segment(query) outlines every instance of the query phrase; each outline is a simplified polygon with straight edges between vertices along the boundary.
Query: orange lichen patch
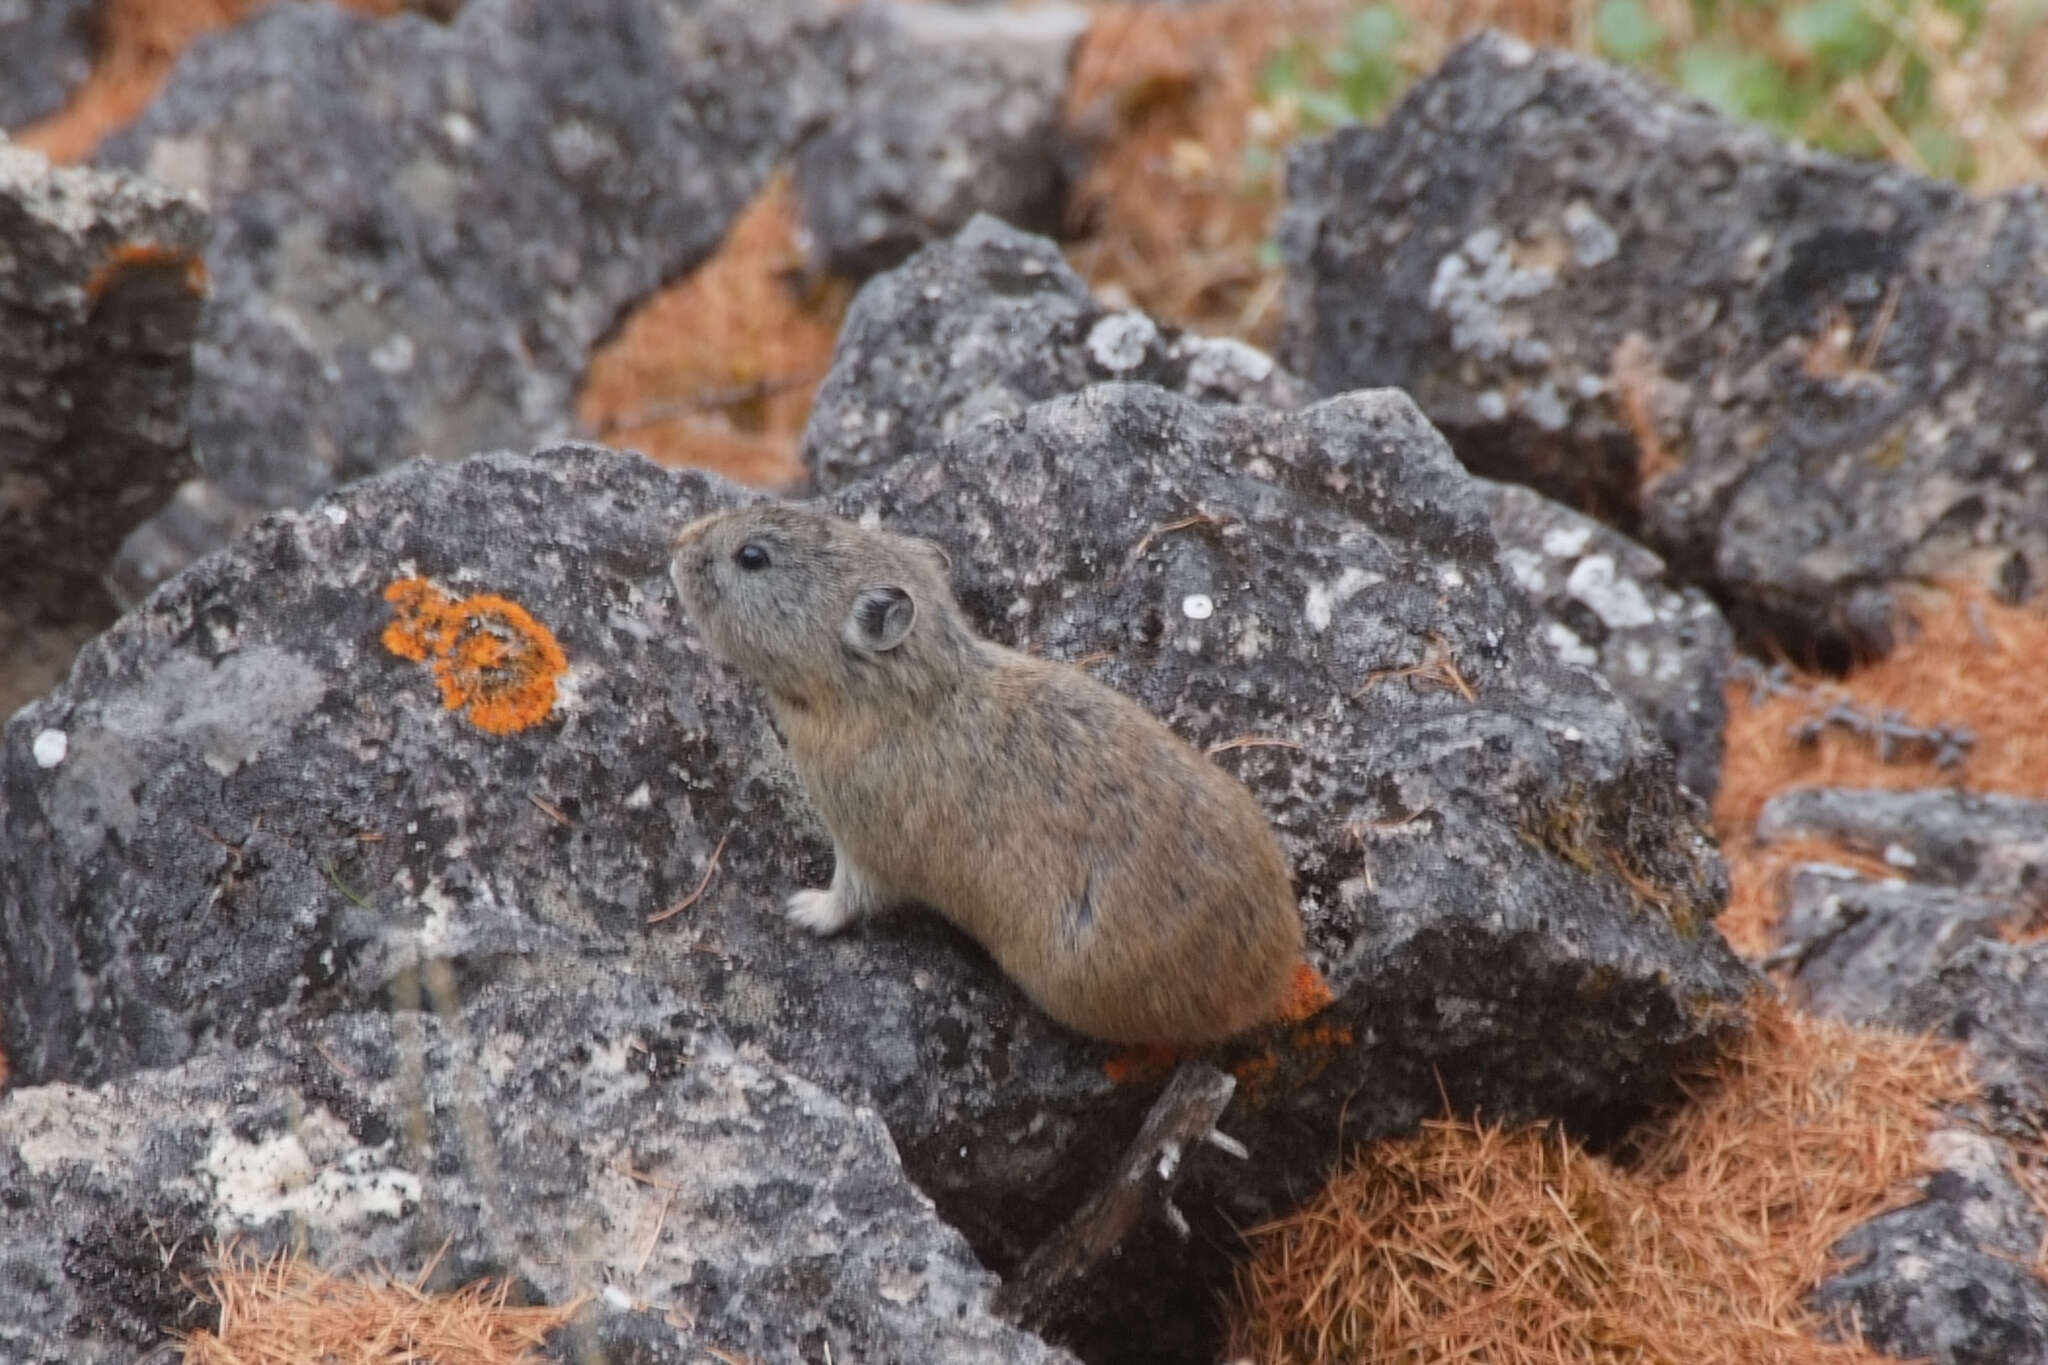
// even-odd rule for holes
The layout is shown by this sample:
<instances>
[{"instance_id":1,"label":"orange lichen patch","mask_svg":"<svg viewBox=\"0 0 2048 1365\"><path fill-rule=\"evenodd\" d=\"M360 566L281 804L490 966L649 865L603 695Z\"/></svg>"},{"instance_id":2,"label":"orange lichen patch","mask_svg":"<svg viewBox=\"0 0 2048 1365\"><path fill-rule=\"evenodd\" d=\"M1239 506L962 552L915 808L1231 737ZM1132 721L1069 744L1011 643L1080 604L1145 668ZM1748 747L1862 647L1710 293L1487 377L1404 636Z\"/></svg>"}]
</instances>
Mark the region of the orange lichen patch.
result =
<instances>
[{"instance_id":1,"label":"orange lichen patch","mask_svg":"<svg viewBox=\"0 0 2048 1365\"><path fill-rule=\"evenodd\" d=\"M546 719L555 701L557 680L566 669L566 657L551 633L518 604L498 595L482 594L457 599L426 580L415 577L394 581L383 594L396 613L381 635L384 647L400 657L429 663L447 709L460 709L475 727L492 734L511 734Z\"/></svg>"},{"instance_id":2,"label":"orange lichen patch","mask_svg":"<svg viewBox=\"0 0 2048 1365\"><path fill-rule=\"evenodd\" d=\"M445 1295L423 1292L432 1264L413 1282L335 1276L283 1253L265 1262L232 1250L221 1254L207 1284L221 1314L216 1330L195 1332L182 1343L185 1365L274 1365L278 1362L321 1362L325 1365L523 1365L537 1360L546 1336L567 1324L583 1306L582 1298L560 1307L508 1307L509 1281L482 1281Z\"/></svg>"},{"instance_id":3,"label":"orange lichen patch","mask_svg":"<svg viewBox=\"0 0 2048 1365\"><path fill-rule=\"evenodd\" d=\"M1625 1169L1554 1132L1440 1120L1416 1137L1370 1147L1305 1210L1250 1235L1256 1252L1241 1280L1237 1351L1259 1362L1468 1360L1507 1363L1663 1361L1845 1364L1883 1360L1852 1342L1823 1342L1805 1295L1832 1264L1828 1248L1850 1228L1908 1195L1910 1181L1925 1172L1924 1139L1939 1121L1936 1105L1961 1099L1969 1088L1956 1053L1928 1042L1819 1022L1769 1003L1689 1107L1652 1133L1635 1164Z\"/></svg>"},{"instance_id":4,"label":"orange lichen patch","mask_svg":"<svg viewBox=\"0 0 2048 1365\"><path fill-rule=\"evenodd\" d=\"M1239 1061L1231 1067L1232 1073L1246 1090L1254 1090L1270 1082L1278 1072L1278 1057L1270 1048L1263 1052Z\"/></svg>"},{"instance_id":5,"label":"orange lichen patch","mask_svg":"<svg viewBox=\"0 0 2048 1365\"><path fill-rule=\"evenodd\" d=\"M1146 1083L1161 1079L1171 1072L1179 1060L1178 1049L1168 1045L1138 1045L1123 1050L1104 1063L1104 1073L1113 1084Z\"/></svg>"},{"instance_id":6,"label":"orange lichen patch","mask_svg":"<svg viewBox=\"0 0 2048 1365\"><path fill-rule=\"evenodd\" d=\"M1334 997L1326 981L1312 964L1305 960L1296 966L1291 976L1279 1016L1284 1022L1297 1023L1305 1021L1329 1005Z\"/></svg>"},{"instance_id":7,"label":"orange lichen patch","mask_svg":"<svg viewBox=\"0 0 2048 1365\"><path fill-rule=\"evenodd\" d=\"M63 109L13 134L13 141L40 151L57 163L75 163L90 157L102 139L131 122L157 93L178 55L190 41L204 33L236 24L265 6L270 0L102 0L97 18L98 51L92 71L73 93ZM399 7L397 0L342 0L349 7L377 15L389 14Z\"/></svg>"},{"instance_id":8,"label":"orange lichen patch","mask_svg":"<svg viewBox=\"0 0 2048 1365\"><path fill-rule=\"evenodd\" d=\"M601 441L641 450L666 467L707 467L740 481L764 487L788 487L804 477L796 446L830 357L851 291L829 279L808 279L796 240L797 204L786 177L778 177L733 225L719 252L686 279L648 299L592 359L578 403L579 418Z\"/></svg>"},{"instance_id":9,"label":"orange lichen patch","mask_svg":"<svg viewBox=\"0 0 2048 1365\"><path fill-rule=\"evenodd\" d=\"M194 295L204 295L208 285L207 271L202 256L150 243L124 243L115 248L88 279L85 289L88 300L95 303L121 282L139 274L157 276L175 275L181 278L182 288Z\"/></svg>"},{"instance_id":10,"label":"orange lichen patch","mask_svg":"<svg viewBox=\"0 0 2048 1365\"><path fill-rule=\"evenodd\" d=\"M1753 703L1748 684L1730 683L1722 784L1715 800L1714 817L1734 886L1729 906L1716 923L1742 952L1768 951L1779 915L1774 881L1787 863L1818 858L1877 868L1845 849L1810 842L1798 849L1761 847L1754 839L1755 821L1767 799L1785 789L1804 786L1910 788L1948 785L2048 799L2048 691L2033 683L2038 660L2048 656L2048 605L2008 606L1975 587L1953 586L1926 590L1906 606L1893 652L1839 680L1795 674L1802 695L1778 695ZM1848 701L1869 715L1897 709L1914 725L1967 725L1977 736L1963 763L1943 770L1925 755L1887 763L1868 740L1831 728L1810 745L1801 745L1789 732L1836 700Z\"/></svg>"}]
</instances>

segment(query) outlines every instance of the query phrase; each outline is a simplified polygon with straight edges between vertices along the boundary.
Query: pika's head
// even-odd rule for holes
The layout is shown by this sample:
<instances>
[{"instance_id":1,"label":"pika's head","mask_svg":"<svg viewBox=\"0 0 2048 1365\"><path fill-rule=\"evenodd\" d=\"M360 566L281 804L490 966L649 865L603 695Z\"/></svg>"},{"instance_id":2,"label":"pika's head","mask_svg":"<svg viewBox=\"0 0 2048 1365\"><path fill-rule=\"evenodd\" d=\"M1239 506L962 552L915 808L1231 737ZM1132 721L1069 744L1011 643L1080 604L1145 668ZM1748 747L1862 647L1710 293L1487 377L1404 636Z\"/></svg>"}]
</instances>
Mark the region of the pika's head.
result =
<instances>
[{"instance_id":1,"label":"pika's head","mask_svg":"<svg viewBox=\"0 0 2048 1365\"><path fill-rule=\"evenodd\" d=\"M971 640L947 585L949 562L939 547L786 504L764 503L710 514L685 526L674 539L671 577L686 611L717 655L780 697L799 703L920 689L958 670L960 653Z\"/></svg>"}]
</instances>

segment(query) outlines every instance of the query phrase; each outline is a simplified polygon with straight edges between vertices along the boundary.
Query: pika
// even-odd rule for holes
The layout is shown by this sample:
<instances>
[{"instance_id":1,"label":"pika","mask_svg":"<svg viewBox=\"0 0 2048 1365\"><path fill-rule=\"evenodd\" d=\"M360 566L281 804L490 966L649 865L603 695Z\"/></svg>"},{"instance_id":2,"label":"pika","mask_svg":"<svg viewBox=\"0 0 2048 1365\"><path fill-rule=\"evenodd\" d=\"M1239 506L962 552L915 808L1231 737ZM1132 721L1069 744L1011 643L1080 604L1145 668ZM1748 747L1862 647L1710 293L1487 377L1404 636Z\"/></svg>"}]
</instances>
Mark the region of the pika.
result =
<instances>
[{"instance_id":1,"label":"pika","mask_svg":"<svg viewBox=\"0 0 2048 1365\"><path fill-rule=\"evenodd\" d=\"M670 574L685 608L715 654L765 690L796 770L834 839L836 865L829 889L797 891L788 902L788 918L822 936L889 905L915 901L936 910L980 943L1041 1009L1077 1032L1118 1043L1206 1044L1278 1018L1304 944L1288 863L1254 797L1134 701L1071 666L1030 657L977 636L949 590L949 561L938 546L784 504L765 503L703 516L676 535Z\"/></svg>"}]
</instances>

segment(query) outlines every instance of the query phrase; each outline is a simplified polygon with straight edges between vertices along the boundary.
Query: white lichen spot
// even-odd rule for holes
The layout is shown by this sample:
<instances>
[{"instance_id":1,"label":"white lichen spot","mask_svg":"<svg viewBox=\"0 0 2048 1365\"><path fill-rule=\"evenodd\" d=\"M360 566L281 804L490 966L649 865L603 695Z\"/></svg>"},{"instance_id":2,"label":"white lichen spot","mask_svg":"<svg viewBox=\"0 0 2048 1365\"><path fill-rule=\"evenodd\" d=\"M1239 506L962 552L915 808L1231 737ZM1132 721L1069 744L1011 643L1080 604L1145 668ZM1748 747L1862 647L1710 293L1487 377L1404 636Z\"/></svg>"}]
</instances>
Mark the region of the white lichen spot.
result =
<instances>
[{"instance_id":1,"label":"white lichen spot","mask_svg":"<svg viewBox=\"0 0 2048 1365\"><path fill-rule=\"evenodd\" d=\"M1496 389L1487 389L1478 394L1475 400L1475 406L1481 417L1489 421L1500 421L1506 417L1508 410L1508 403L1505 395Z\"/></svg>"},{"instance_id":2,"label":"white lichen spot","mask_svg":"<svg viewBox=\"0 0 2048 1365\"><path fill-rule=\"evenodd\" d=\"M199 1169L211 1181L216 1227L224 1233L291 1215L314 1227L346 1225L374 1216L402 1217L408 1204L418 1202L419 1178L403 1169L378 1164L389 1144L373 1149L355 1146L317 1165L296 1131L258 1142L245 1142L231 1133L221 1133Z\"/></svg>"},{"instance_id":3,"label":"white lichen spot","mask_svg":"<svg viewBox=\"0 0 2048 1365\"><path fill-rule=\"evenodd\" d=\"M46 769L55 768L63 762L68 753L68 734L61 729L47 728L37 733L32 742L32 753L39 768Z\"/></svg>"},{"instance_id":4,"label":"white lichen spot","mask_svg":"<svg viewBox=\"0 0 2048 1365\"><path fill-rule=\"evenodd\" d=\"M1545 553L1556 558L1565 559L1575 558L1584 551L1592 536L1592 528L1583 526L1555 528L1545 532L1542 541L1542 547Z\"/></svg>"},{"instance_id":5,"label":"white lichen spot","mask_svg":"<svg viewBox=\"0 0 2048 1365\"><path fill-rule=\"evenodd\" d=\"M1197 392L1214 391L1234 394L1245 388L1265 381L1273 371L1275 362L1267 354L1243 342L1228 338L1203 339L1194 347L1190 356L1188 374L1189 386Z\"/></svg>"},{"instance_id":6,"label":"white lichen spot","mask_svg":"<svg viewBox=\"0 0 2048 1365\"><path fill-rule=\"evenodd\" d=\"M1541 594L1547 590L1547 580L1543 570L1543 558L1524 547L1511 546L1502 548L1499 553L1499 559L1522 589L1530 594Z\"/></svg>"},{"instance_id":7,"label":"white lichen spot","mask_svg":"<svg viewBox=\"0 0 2048 1365\"><path fill-rule=\"evenodd\" d=\"M478 130L474 122L465 115L455 110L445 114L441 121L442 130L452 144L459 149L468 149L476 141Z\"/></svg>"},{"instance_id":8,"label":"white lichen spot","mask_svg":"<svg viewBox=\"0 0 2048 1365\"><path fill-rule=\"evenodd\" d=\"M1249 662L1261 657L1271 640L1256 617L1247 617L1234 645L1234 652L1240 659Z\"/></svg>"},{"instance_id":9,"label":"white lichen spot","mask_svg":"<svg viewBox=\"0 0 2048 1365\"><path fill-rule=\"evenodd\" d=\"M607 1284L602 1291L601 1297L608 1308L621 1313L632 1311L635 1305L632 1296L616 1284Z\"/></svg>"},{"instance_id":10,"label":"white lichen spot","mask_svg":"<svg viewBox=\"0 0 2048 1365\"><path fill-rule=\"evenodd\" d=\"M1114 374L1123 374L1143 364L1149 349L1160 340L1157 328L1148 316L1137 312L1124 312L1102 318L1091 330L1086 342L1089 353L1098 365Z\"/></svg>"},{"instance_id":11,"label":"white lichen spot","mask_svg":"<svg viewBox=\"0 0 2048 1365\"><path fill-rule=\"evenodd\" d=\"M633 789L624 799L623 804L625 808L633 810L645 810L652 806L652 795L650 785L643 781Z\"/></svg>"},{"instance_id":12,"label":"white lichen spot","mask_svg":"<svg viewBox=\"0 0 2048 1365\"><path fill-rule=\"evenodd\" d=\"M1647 645L1640 642L1630 642L1621 653L1624 665L1631 674L1638 677L1646 676L1649 672L1652 660L1651 652Z\"/></svg>"},{"instance_id":13,"label":"white lichen spot","mask_svg":"<svg viewBox=\"0 0 2048 1365\"><path fill-rule=\"evenodd\" d=\"M1561 622L1552 621L1546 624L1544 631L1545 641L1561 661L1584 668L1598 665L1599 657L1597 650L1586 644L1579 635Z\"/></svg>"},{"instance_id":14,"label":"white lichen spot","mask_svg":"<svg viewBox=\"0 0 2048 1365\"><path fill-rule=\"evenodd\" d=\"M1210 619L1215 613L1215 603L1208 594L1192 593L1183 597L1181 607L1183 613L1189 620L1202 621Z\"/></svg>"},{"instance_id":15,"label":"white lichen spot","mask_svg":"<svg viewBox=\"0 0 2048 1365\"><path fill-rule=\"evenodd\" d=\"M1654 624L1655 613L1640 587L1634 580L1616 575L1615 560L1609 554L1588 555L1575 566L1566 583L1567 592L1593 610L1610 629L1620 630Z\"/></svg>"},{"instance_id":16,"label":"white lichen spot","mask_svg":"<svg viewBox=\"0 0 2048 1365\"><path fill-rule=\"evenodd\" d=\"M1523 413L1541 429L1547 432L1554 432L1563 429L1569 421L1569 412L1553 385L1545 382L1525 392L1521 397L1520 405Z\"/></svg>"},{"instance_id":17,"label":"white lichen spot","mask_svg":"<svg viewBox=\"0 0 2048 1365\"><path fill-rule=\"evenodd\" d=\"M349 513L347 508L337 503L329 502L320 508L321 513L330 524L338 527L346 525L349 519Z\"/></svg>"},{"instance_id":18,"label":"white lichen spot","mask_svg":"<svg viewBox=\"0 0 2048 1365\"><path fill-rule=\"evenodd\" d=\"M1618 237L1615 230L1582 201L1573 201L1564 211L1563 220L1575 262L1582 267L1595 268L1613 259L1618 253Z\"/></svg>"},{"instance_id":19,"label":"white lichen spot","mask_svg":"<svg viewBox=\"0 0 2048 1365\"><path fill-rule=\"evenodd\" d=\"M1608 391L1608 382L1603 376L1589 372L1579 375L1573 384L1574 392L1583 400L1592 400L1600 397Z\"/></svg>"},{"instance_id":20,"label":"white lichen spot","mask_svg":"<svg viewBox=\"0 0 2048 1365\"><path fill-rule=\"evenodd\" d=\"M416 354L415 344L410 337L402 333L395 333L378 346L369 352L368 358L373 368L386 375L402 375L412 368Z\"/></svg>"},{"instance_id":21,"label":"white lichen spot","mask_svg":"<svg viewBox=\"0 0 2048 1365\"><path fill-rule=\"evenodd\" d=\"M1462 571L1454 566L1444 566L1437 575L1440 586L1449 590L1459 589L1465 586L1466 581Z\"/></svg>"},{"instance_id":22,"label":"white lichen spot","mask_svg":"<svg viewBox=\"0 0 2048 1365\"><path fill-rule=\"evenodd\" d=\"M1246 473L1256 478L1271 481L1275 476L1275 470L1272 464L1266 457L1258 456L1246 462L1244 468Z\"/></svg>"},{"instance_id":23,"label":"white lichen spot","mask_svg":"<svg viewBox=\"0 0 2048 1365\"><path fill-rule=\"evenodd\" d=\"M1351 566L1344 569L1333 584L1310 583L1308 587L1304 605L1305 620L1313 632L1319 633L1328 628L1333 618L1334 611L1366 588L1384 581L1384 576Z\"/></svg>"},{"instance_id":24,"label":"white lichen spot","mask_svg":"<svg viewBox=\"0 0 2048 1365\"><path fill-rule=\"evenodd\" d=\"M1888 865L1903 869L1910 869L1917 865L1917 856L1904 846L1897 843L1889 843L1883 851L1883 859Z\"/></svg>"}]
</instances>

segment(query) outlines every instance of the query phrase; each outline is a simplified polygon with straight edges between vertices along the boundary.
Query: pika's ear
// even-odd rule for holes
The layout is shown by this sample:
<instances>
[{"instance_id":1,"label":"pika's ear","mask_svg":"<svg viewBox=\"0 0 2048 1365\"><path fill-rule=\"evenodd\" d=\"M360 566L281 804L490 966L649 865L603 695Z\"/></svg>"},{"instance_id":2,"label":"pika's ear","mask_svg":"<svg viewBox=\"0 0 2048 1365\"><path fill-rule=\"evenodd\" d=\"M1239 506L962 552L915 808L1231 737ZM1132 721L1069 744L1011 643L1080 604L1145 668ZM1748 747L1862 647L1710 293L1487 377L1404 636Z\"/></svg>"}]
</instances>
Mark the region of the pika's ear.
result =
<instances>
[{"instance_id":1,"label":"pika's ear","mask_svg":"<svg viewBox=\"0 0 2048 1365\"><path fill-rule=\"evenodd\" d=\"M952 563L950 555L944 547L933 541L915 537L914 542L919 549L925 552L937 566L942 576L950 575Z\"/></svg>"},{"instance_id":2,"label":"pika's ear","mask_svg":"<svg viewBox=\"0 0 2048 1365\"><path fill-rule=\"evenodd\" d=\"M916 604L908 592L899 586L884 583L870 585L860 590L843 628L843 638L848 645L867 652L880 653L896 648L909 634L916 616Z\"/></svg>"}]
</instances>

